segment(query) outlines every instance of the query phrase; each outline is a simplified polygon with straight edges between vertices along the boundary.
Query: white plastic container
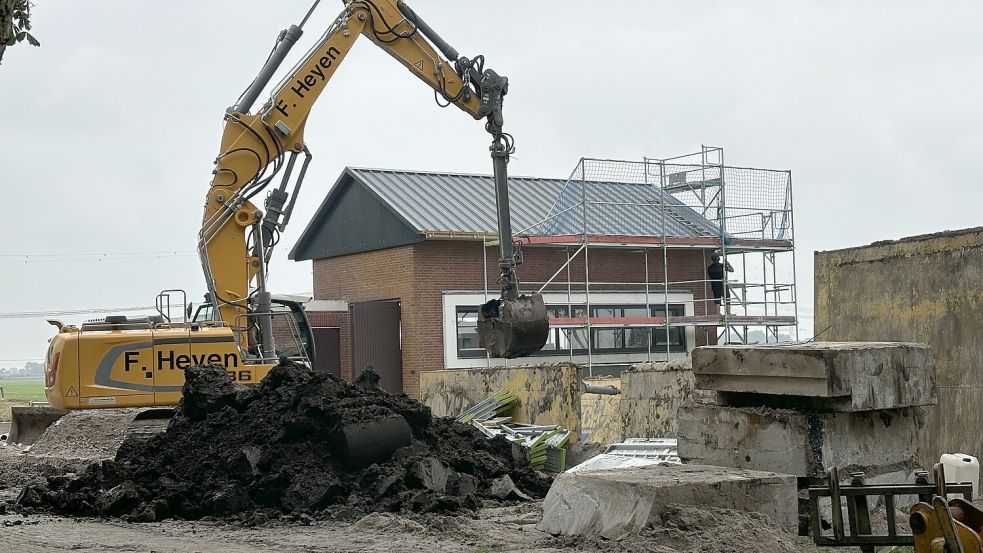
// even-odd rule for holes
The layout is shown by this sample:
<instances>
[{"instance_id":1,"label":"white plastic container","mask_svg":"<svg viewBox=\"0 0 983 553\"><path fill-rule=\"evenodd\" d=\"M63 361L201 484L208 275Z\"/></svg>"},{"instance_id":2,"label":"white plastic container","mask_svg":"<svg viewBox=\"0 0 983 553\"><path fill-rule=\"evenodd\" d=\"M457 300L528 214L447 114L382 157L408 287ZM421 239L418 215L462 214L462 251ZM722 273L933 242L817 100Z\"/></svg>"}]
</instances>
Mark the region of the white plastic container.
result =
<instances>
[{"instance_id":1,"label":"white plastic container","mask_svg":"<svg viewBox=\"0 0 983 553\"><path fill-rule=\"evenodd\" d=\"M947 483L952 483L971 482L972 486L974 499L978 497L980 471L978 458L965 454L957 453L955 454L943 454L939 462L944 466L945 474L945 479Z\"/></svg>"}]
</instances>

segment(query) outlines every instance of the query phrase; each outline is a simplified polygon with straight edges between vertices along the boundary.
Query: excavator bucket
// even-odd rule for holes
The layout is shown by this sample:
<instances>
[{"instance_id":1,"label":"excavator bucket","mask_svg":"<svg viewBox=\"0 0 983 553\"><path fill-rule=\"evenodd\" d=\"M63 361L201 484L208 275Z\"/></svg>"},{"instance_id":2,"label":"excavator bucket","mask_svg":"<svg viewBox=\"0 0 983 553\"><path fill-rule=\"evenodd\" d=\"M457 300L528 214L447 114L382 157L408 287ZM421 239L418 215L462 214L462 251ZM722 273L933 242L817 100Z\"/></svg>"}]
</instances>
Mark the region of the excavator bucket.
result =
<instances>
[{"instance_id":1,"label":"excavator bucket","mask_svg":"<svg viewBox=\"0 0 983 553\"><path fill-rule=\"evenodd\" d=\"M68 411L47 406L16 406L11 408L11 424L7 440L10 444L31 445L35 443L48 427L65 415Z\"/></svg>"},{"instance_id":2,"label":"excavator bucket","mask_svg":"<svg viewBox=\"0 0 983 553\"><path fill-rule=\"evenodd\" d=\"M396 415L341 426L332 438L335 453L349 469L358 469L389 459L397 449L409 445L412 440L412 431L404 417Z\"/></svg>"},{"instance_id":3,"label":"excavator bucket","mask_svg":"<svg viewBox=\"0 0 983 553\"><path fill-rule=\"evenodd\" d=\"M477 326L480 346L486 349L492 357L515 358L525 356L540 350L545 345L549 332L549 323L543 296L539 293L530 295L521 295L514 300L494 299L481 306Z\"/></svg>"}]
</instances>

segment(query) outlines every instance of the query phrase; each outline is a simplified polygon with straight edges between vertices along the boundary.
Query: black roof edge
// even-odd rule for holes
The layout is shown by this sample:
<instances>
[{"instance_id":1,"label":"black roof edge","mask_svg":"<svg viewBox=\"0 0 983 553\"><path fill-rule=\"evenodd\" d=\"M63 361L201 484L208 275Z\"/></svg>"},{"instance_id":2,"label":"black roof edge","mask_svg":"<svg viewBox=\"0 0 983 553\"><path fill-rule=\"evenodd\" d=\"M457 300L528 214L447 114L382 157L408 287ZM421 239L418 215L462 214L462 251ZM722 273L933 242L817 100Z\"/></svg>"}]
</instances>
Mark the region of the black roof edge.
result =
<instances>
[{"instance_id":1,"label":"black roof edge","mask_svg":"<svg viewBox=\"0 0 983 553\"><path fill-rule=\"evenodd\" d=\"M354 167L348 166L345 172L350 172L354 181L359 182L364 188L370 194L394 216L402 222L408 228L422 236L424 234L423 230L418 228L403 216L400 212L393 208L390 202L382 197L362 180L358 175L358 171L377 171L400 172L405 173L414 171L386 170Z\"/></svg>"},{"instance_id":2,"label":"black roof edge","mask_svg":"<svg viewBox=\"0 0 983 553\"><path fill-rule=\"evenodd\" d=\"M358 174L359 170L373 171L374 169L346 166L315 212L293 247L288 253L288 260L300 261L313 260L309 257L298 257L302 249L317 232L319 224L338 198L346 186L342 186L343 182L349 185L356 183L360 185L408 228L422 236L423 232L410 223L404 216L395 209L360 178ZM397 170L388 170L394 172L409 172Z\"/></svg>"},{"instance_id":3,"label":"black roof edge","mask_svg":"<svg viewBox=\"0 0 983 553\"><path fill-rule=\"evenodd\" d=\"M322 219L341 192L342 182L347 178L354 180L355 178L349 167L345 167L326 196L324 198L293 247L288 254L288 259L298 261L310 260L307 258L298 259L297 256L300 251L310 240L316 230L316 224Z\"/></svg>"}]
</instances>

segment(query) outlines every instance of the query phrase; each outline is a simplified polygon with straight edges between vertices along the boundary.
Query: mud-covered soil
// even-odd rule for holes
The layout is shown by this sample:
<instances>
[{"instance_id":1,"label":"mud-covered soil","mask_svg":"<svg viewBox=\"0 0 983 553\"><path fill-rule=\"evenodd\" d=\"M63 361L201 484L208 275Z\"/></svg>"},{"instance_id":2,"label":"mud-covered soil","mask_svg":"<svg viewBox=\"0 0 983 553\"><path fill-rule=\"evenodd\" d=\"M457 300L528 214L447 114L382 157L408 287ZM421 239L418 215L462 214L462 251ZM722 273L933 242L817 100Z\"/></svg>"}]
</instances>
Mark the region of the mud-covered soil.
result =
<instances>
[{"instance_id":1,"label":"mud-covered soil","mask_svg":"<svg viewBox=\"0 0 983 553\"><path fill-rule=\"evenodd\" d=\"M49 477L56 477L83 470L91 461L71 458L44 457L27 455L19 448L12 446L0 446L0 512L6 509L10 502L13 502L24 486L33 482L44 481Z\"/></svg>"},{"instance_id":2,"label":"mud-covered soil","mask_svg":"<svg viewBox=\"0 0 983 553\"><path fill-rule=\"evenodd\" d=\"M377 553L414 552L480 553L505 552L551 553L565 551L629 553L817 553L808 539L792 536L774 527L760 516L742 512L681 507L668 511L665 519L645 529L641 535L618 541L553 537L534 529L540 517L540 502L527 502L517 506L483 509L474 516L421 515L411 518L393 513L373 513L353 523L330 521L312 521L309 525L274 521L261 526L249 528L217 522L170 521L139 524L89 519L72 519L46 516L0 517L0 527L19 520L21 524L2 528L3 544L20 553L82 551L97 553L217 551L237 553L282 552L354 552ZM836 553L852 553L849 549Z\"/></svg>"},{"instance_id":3,"label":"mud-covered soil","mask_svg":"<svg viewBox=\"0 0 983 553\"><path fill-rule=\"evenodd\" d=\"M432 416L427 407L413 400L381 391L368 376L353 384L287 362L273 369L263 383L250 387L234 386L221 367L200 367L187 370L183 400L165 432L144 440L126 440L114 459L89 465L81 474L49 477L43 485L27 486L20 495L16 508L23 513L49 512L63 515L113 517L143 522L174 518L193 520L212 517L253 525L279 518L297 522L318 519L353 520L374 512L452 513L473 510L490 501L508 501L545 496L550 478L530 470L524 452L503 439L490 440L472 427ZM384 461L359 469L349 467L338 450L339 432L349 424L389 419L400 415L410 427L413 440Z\"/></svg>"}]
</instances>

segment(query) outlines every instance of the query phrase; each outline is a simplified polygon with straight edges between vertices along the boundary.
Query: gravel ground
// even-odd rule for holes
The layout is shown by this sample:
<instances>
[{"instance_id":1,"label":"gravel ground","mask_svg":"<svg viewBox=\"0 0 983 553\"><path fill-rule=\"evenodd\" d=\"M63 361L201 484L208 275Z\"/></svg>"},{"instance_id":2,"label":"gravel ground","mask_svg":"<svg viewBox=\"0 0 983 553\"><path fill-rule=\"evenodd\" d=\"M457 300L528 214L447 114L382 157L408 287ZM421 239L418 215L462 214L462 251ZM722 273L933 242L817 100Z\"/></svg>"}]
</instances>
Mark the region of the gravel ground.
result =
<instances>
[{"instance_id":1,"label":"gravel ground","mask_svg":"<svg viewBox=\"0 0 983 553\"><path fill-rule=\"evenodd\" d=\"M244 553L275 552L356 552L373 553L418 552L477 553L508 552L551 553L560 551L682 553L813 553L817 551L808 541L777 530L758 517L727 511L696 511L682 507L660 525L646 530L642 535L617 542L603 540L553 537L536 530L535 525L540 516L540 503L481 510L477 517L443 516L408 518L391 514L372 514L354 523L318 522L307 525L278 523L256 528L246 528L213 522L185 522L175 521L141 524L41 516L0 516L0 542L7 550L22 553L67 551L157 553L200 551Z\"/></svg>"}]
</instances>

